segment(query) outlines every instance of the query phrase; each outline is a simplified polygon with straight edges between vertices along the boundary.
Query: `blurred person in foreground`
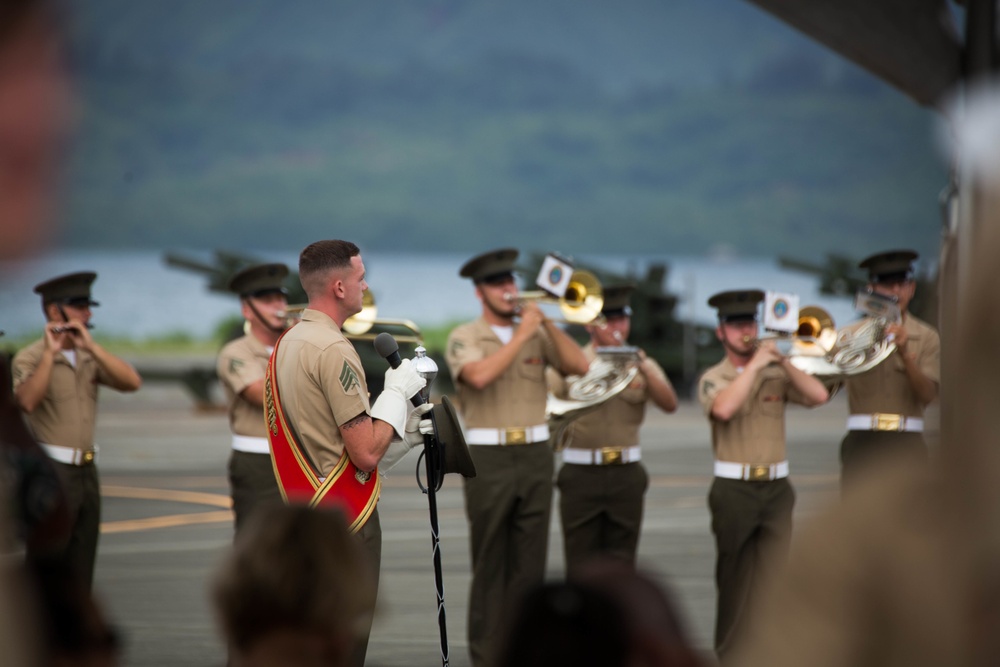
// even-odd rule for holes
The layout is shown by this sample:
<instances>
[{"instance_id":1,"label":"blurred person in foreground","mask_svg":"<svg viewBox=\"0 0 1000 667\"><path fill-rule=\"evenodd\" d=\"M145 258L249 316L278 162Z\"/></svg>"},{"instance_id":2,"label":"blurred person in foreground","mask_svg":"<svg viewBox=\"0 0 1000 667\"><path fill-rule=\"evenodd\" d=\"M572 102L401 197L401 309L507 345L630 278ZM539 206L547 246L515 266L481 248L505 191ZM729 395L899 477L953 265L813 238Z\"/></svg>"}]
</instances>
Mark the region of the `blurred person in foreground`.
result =
<instances>
[{"instance_id":1,"label":"blurred person in foreground","mask_svg":"<svg viewBox=\"0 0 1000 667\"><path fill-rule=\"evenodd\" d=\"M278 339L286 329L287 291L283 284L290 271L284 264L272 263L250 266L234 274L228 282L228 289L239 296L242 314L248 326L245 334L227 343L220 351L217 361L217 373L226 396L232 440L228 471L235 521L235 531L239 531L251 513L262 504L281 504L282 498L274 473L263 410L265 376L270 355Z\"/></svg>"},{"instance_id":2,"label":"blurred person in foreground","mask_svg":"<svg viewBox=\"0 0 1000 667\"><path fill-rule=\"evenodd\" d=\"M262 506L249 517L234 542L233 548L218 569L212 588L213 604L229 649L230 667L345 667L350 664L360 638L367 632L376 603L376 580L362 546L351 534L339 510L310 508L301 505Z\"/></svg>"},{"instance_id":3,"label":"blurred person in foreground","mask_svg":"<svg viewBox=\"0 0 1000 667\"><path fill-rule=\"evenodd\" d=\"M40 553L28 548L27 557L63 560L77 573L88 590L92 587L98 543L101 505L97 460L98 448L94 440L99 385L125 392L137 391L142 380L131 364L111 353L93 339L89 329L93 306L99 305L91 297L91 287L97 276L94 272L79 272L56 277L35 286L46 320L43 338L19 351L12 362L15 398L26 416L32 432L55 465L67 496L72 527L68 543L62 549Z\"/></svg>"},{"instance_id":4,"label":"blurred person in foreground","mask_svg":"<svg viewBox=\"0 0 1000 667\"><path fill-rule=\"evenodd\" d=\"M0 5L0 191L0 261L18 260L43 246L53 233L57 183L62 149L69 134L71 97L63 36L55 4L46 0L4 0ZM65 498L54 468L26 427L11 391L12 380L6 355L0 355L0 443L3 459L8 465L8 493L13 509L11 536L0 536L0 542L10 540L29 544L32 549L45 550L65 542L69 521ZM21 547L3 544L2 551Z\"/></svg>"},{"instance_id":5,"label":"blurred person in foreground","mask_svg":"<svg viewBox=\"0 0 1000 667\"><path fill-rule=\"evenodd\" d=\"M72 99L63 39L54 3L43 0L4 0L0 5L0 201L0 261L19 260L42 247L53 236L56 193L62 147L68 135ZM68 509L54 467L27 429L10 390L10 376L5 357L0 357L2 390L0 398L0 441L7 466L0 478L0 512L0 551L17 550L16 542L24 542L34 551L45 552L66 542L69 526ZM0 571L0 667L21 667L54 663L41 653L41 623L35 609L40 597L23 570L23 564L6 557Z\"/></svg>"},{"instance_id":6,"label":"blurred person in foreground","mask_svg":"<svg viewBox=\"0 0 1000 667\"><path fill-rule=\"evenodd\" d=\"M382 536L377 506L381 484L379 466L386 471L413 447L424 443L423 434L432 431L432 421L423 415L433 407L428 403L412 409L410 400L426 383L408 359L386 371L384 388L374 403L370 403L365 373L356 350L340 329L346 320L362 310L363 294L367 288L366 271L358 246L343 240L322 240L309 245L300 253L299 278L309 300L300 321L276 341L265 382L265 413L276 478L287 503L336 507L345 512L348 524L362 544L377 586L382 547ZM362 634L353 663L362 666L367 650L369 626Z\"/></svg>"},{"instance_id":7,"label":"blurred person in foreground","mask_svg":"<svg viewBox=\"0 0 1000 667\"><path fill-rule=\"evenodd\" d=\"M0 512L10 511L3 516L11 521L9 535L0 530L0 553L11 554L26 549L36 553L44 553L62 548L68 539L70 524L69 510L65 493L53 463L28 429L12 391L12 380L5 356L0 358L0 496L5 502L0 504Z\"/></svg>"},{"instance_id":8,"label":"blurred person in foreground","mask_svg":"<svg viewBox=\"0 0 1000 667\"><path fill-rule=\"evenodd\" d=\"M758 341L757 307L765 298L760 290L737 290L714 294L707 303L718 311L719 324L715 332L725 350L725 359L705 372L699 381L698 396L710 424L714 458L714 476L708 499L717 551L716 582L718 597L714 648L723 661L746 617L748 604L765 579L783 563L790 543L795 492L790 482L785 433L785 409L788 402L814 407L827 401L830 393L818 379L799 370L777 350L774 341Z\"/></svg>"},{"instance_id":9,"label":"blurred person in foreground","mask_svg":"<svg viewBox=\"0 0 1000 667\"><path fill-rule=\"evenodd\" d=\"M598 558L578 567L565 582L541 584L530 591L520 604L508 611L505 640L499 647L498 667L525 667L553 665L599 665L605 667L700 667L707 664L690 642L675 604L665 589L632 565L617 559Z\"/></svg>"},{"instance_id":10,"label":"blurred person in foreground","mask_svg":"<svg viewBox=\"0 0 1000 667\"><path fill-rule=\"evenodd\" d=\"M958 138L960 172L972 197L961 201L971 215L946 242L941 263L942 293L940 320L951 337L943 350L944 374L940 451L932 466L914 457L876 461L838 503L812 519L798 535L785 575L761 599L742 643L735 648L733 664L742 667L830 667L849 665L860 667L985 667L1000 664L1000 483L1000 444L998 437L1000 355L995 351L1000 334L1000 300L994 269L1000 248L1000 112L1000 95L995 91L987 99L965 98L954 133ZM962 249L957 232L974 235L975 242Z\"/></svg>"},{"instance_id":11,"label":"blurred person in foreground","mask_svg":"<svg viewBox=\"0 0 1000 667\"><path fill-rule=\"evenodd\" d=\"M564 448L560 452L563 462L557 477L560 499L559 505L567 570L571 571L600 554L613 555L631 563L635 563L642 521L644 496L648 486L648 475L641 461L639 434L648 401L669 414L677 409L677 396L667 376L655 360L639 350L638 374L624 390L571 422L567 429ZM586 358L593 362L600 347L618 347L627 345L631 321L630 299L634 289L633 284L604 287L603 323L586 325L591 342L582 349ZM557 397L566 399L569 383L550 370L548 374L550 387Z\"/></svg>"},{"instance_id":12,"label":"blurred person in foreground","mask_svg":"<svg viewBox=\"0 0 1000 667\"><path fill-rule=\"evenodd\" d=\"M908 307L915 293L913 262L918 254L909 250L894 250L875 254L861 261L859 266L869 272L868 291L898 305L902 320L886 326L886 335L891 336L895 346L894 353L869 371L845 377L849 414L847 425L848 431L841 443L842 487L846 490L871 462L884 457L913 457L919 460L927 460L927 446L923 436L925 408L937 398L940 379L940 337L935 329L909 312Z\"/></svg>"},{"instance_id":13,"label":"blurred person in foreground","mask_svg":"<svg viewBox=\"0 0 1000 667\"><path fill-rule=\"evenodd\" d=\"M40 0L4 0L0 5L0 147L0 260L20 259L38 250L51 238L53 233L57 183L60 172L62 152L69 133L72 103L64 43L57 18L56 3Z\"/></svg>"},{"instance_id":14,"label":"blurred person in foreground","mask_svg":"<svg viewBox=\"0 0 1000 667\"><path fill-rule=\"evenodd\" d=\"M544 315L536 303L519 303L514 267L518 252L513 249L499 249L473 257L460 268L460 276L472 280L481 308L480 318L456 327L448 337L446 360L456 387L466 430L465 435L477 474L474 478L463 478L466 514L469 522L472 569L467 630L471 660L476 667L488 664L495 651L504 610L544 578L549 533L554 464L545 414L547 395L545 369L549 365L562 375L585 375L589 363L574 340Z\"/></svg>"},{"instance_id":15,"label":"blurred person in foreground","mask_svg":"<svg viewBox=\"0 0 1000 667\"><path fill-rule=\"evenodd\" d=\"M121 640L117 630L108 621L102 607L73 571L67 569L64 563L52 562L35 562L28 567L29 580L38 596L41 633L42 664L51 667L114 667L120 664Z\"/></svg>"}]
</instances>

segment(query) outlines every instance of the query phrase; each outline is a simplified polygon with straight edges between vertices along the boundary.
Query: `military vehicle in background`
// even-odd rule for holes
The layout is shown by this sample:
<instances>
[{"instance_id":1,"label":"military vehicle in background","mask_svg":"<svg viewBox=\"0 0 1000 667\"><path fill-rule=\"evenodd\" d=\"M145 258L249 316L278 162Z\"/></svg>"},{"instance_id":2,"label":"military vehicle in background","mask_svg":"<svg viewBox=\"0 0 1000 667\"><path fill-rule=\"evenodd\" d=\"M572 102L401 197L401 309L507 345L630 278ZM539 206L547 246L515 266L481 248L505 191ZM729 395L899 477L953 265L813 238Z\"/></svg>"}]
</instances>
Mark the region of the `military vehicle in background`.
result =
<instances>
[{"instance_id":1,"label":"military vehicle in background","mask_svg":"<svg viewBox=\"0 0 1000 667\"><path fill-rule=\"evenodd\" d=\"M637 286L632 301L633 312L630 343L639 346L660 363L681 395L689 395L701 371L720 360L723 352L711 326L678 319L676 315L678 296L664 290L669 268L666 263L651 263L642 275L633 273L621 274L602 269L591 270L603 285L631 282ZM375 351L371 342L378 333L385 331L392 334L399 342L401 356L412 357L416 346L423 344L422 334L413 322L375 318L371 329L361 334L347 334L357 349L366 373L369 389L373 397L381 391L386 363ZM205 277L209 291L228 293L226 286L232 274L246 267L266 260L245 254L216 250L210 260L206 261L172 253L164 253L164 261L169 266L199 274ZM193 363L184 368L151 366L138 369L145 380L180 382L201 407L213 407L217 378L214 366ZM435 392L452 393L452 387L442 349L429 349L428 353L438 364L439 374L435 381ZM518 269L525 278L525 289L531 289L545 255L532 254L527 257L528 264ZM292 272L286 280L290 304L305 303L306 299L296 273ZM569 332L581 343L588 339L583 326L569 325ZM226 341L242 334L242 320L234 318Z\"/></svg>"},{"instance_id":2,"label":"military vehicle in background","mask_svg":"<svg viewBox=\"0 0 1000 667\"><path fill-rule=\"evenodd\" d=\"M415 348L423 343L421 333L416 324L407 320L376 318L374 301L363 314L371 320L371 327L359 326L352 333L345 330L346 337L352 341L364 367L369 391L373 400L382 390L387 363L375 350L372 342L377 334L384 332L392 334L399 344L400 354L405 357L413 357ZM208 262L172 253L164 253L164 262L169 266L200 274L207 279L207 286L210 291L231 294L227 288L230 277L243 268L268 261L257 257L220 250L215 250L212 261ZM200 408L215 408L215 387L219 381L214 366L202 363L180 368L160 366L146 366L137 369L146 381L180 382L193 397ZM289 306L304 305L308 300L300 283L297 272L291 271L283 284L288 291ZM243 319L234 318L224 338L225 343L243 334ZM439 367L443 366L443 360L438 360Z\"/></svg>"},{"instance_id":3,"label":"military vehicle in background","mask_svg":"<svg viewBox=\"0 0 1000 667\"><path fill-rule=\"evenodd\" d=\"M837 254L827 254L824 263L806 261L799 258L779 257L779 265L785 268L818 276L820 293L828 295L853 299L854 295L865 288L868 282L866 273L858 267L859 260ZM914 315L936 327L937 323L937 281L934 273L920 269L915 277L916 287L909 309Z\"/></svg>"},{"instance_id":4,"label":"military vehicle in background","mask_svg":"<svg viewBox=\"0 0 1000 667\"><path fill-rule=\"evenodd\" d=\"M169 266L198 273L207 278L208 282L207 286L210 291L228 294L227 284L231 276L242 269L252 265L270 261L246 255L216 249L213 254L213 262L207 262L171 253L164 253L164 262ZM288 291L288 304L305 303L307 299L299 281L297 273L291 272L284 282L284 286Z\"/></svg>"},{"instance_id":5,"label":"military vehicle in background","mask_svg":"<svg viewBox=\"0 0 1000 667\"><path fill-rule=\"evenodd\" d=\"M661 365L680 395L689 397L701 372L718 362L724 354L721 344L715 337L715 326L678 319L676 312L679 296L665 290L669 267L665 262L653 262L646 266L644 273L632 270L624 274L576 263L574 269L583 269L595 275L603 286L631 283L637 286L630 303L633 310L629 343L641 348ZM543 254L529 254L523 267L519 267L526 289L531 289L545 258ZM578 342L585 343L589 338L584 328L578 325L570 325L567 330Z\"/></svg>"}]
</instances>

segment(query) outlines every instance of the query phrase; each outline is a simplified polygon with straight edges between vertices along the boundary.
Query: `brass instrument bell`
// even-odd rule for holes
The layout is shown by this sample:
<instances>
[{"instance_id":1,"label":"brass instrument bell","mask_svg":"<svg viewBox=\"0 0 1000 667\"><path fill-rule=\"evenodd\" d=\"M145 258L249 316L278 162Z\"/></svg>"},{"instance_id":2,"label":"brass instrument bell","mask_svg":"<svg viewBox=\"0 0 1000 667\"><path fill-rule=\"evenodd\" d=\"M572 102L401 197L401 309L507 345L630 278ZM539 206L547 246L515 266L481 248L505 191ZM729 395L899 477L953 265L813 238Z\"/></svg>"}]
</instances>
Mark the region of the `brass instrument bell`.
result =
<instances>
[{"instance_id":1,"label":"brass instrument bell","mask_svg":"<svg viewBox=\"0 0 1000 667\"><path fill-rule=\"evenodd\" d=\"M584 325L600 322L602 318L601 313L604 303L602 286L594 274L586 270L578 269L573 271L563 297L557 298L547 292L541 291L523 292L515 299L520 302L554 303L559 305L563 317L560 321L572 324Z\"/></svg>"}]
</instances>

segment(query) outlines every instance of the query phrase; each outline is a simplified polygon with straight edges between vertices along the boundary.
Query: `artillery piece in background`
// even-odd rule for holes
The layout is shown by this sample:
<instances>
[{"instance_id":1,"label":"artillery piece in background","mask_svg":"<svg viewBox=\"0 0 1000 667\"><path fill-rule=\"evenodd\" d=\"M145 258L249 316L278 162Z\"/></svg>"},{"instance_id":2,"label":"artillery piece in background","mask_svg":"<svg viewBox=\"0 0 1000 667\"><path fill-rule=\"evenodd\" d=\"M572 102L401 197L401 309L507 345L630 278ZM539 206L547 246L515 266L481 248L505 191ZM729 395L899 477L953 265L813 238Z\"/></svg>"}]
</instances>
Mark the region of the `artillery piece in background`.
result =
<instances>
[{"instance_id":1,"label":"artillery piece in background","mask_svg":"<svg viewBox=\"0 0 1000 667\"><path fill-rule=\"evenodd\" d=\"M778 257L780 267L817 276L819 280L819 289L822 294L853 299L857 292L864 289L868 282L866 273L858 267L858 260L842 255L829 253L823 262L812 262L798 258L788 257ZM916 285L915 294L909 305L909 312L936 327L938 318L937 279L936 273L926 270L920 270L915 277Z\"/></svg>"},{"instance_id":2,"label":"artillery piece in background","mask_svg":"<svg viewBox=\"0 0 1000 667\"><path fill-rule=\"evenodd\" d=\"M346 337L351 340L361 359L372 401L382 391L386 361L376 353L371 342L377 334L385 332L392 334L398 343L401 356L412 356L416 347L422 344L421 333L415 324L406 320L389 320L376 318L372 312L370 329L345 331ZM207 288L212 291L231 295L227 288L230 276L246 267L268 261L254 256L219 250L215 250L212 261L208 262L172 253L164 253L164 262L169 266L201 274L207 279ZM137 368L144 379L154 381L180 382L201 408L213 407L213 387L219 382L214 365L190 364L186 367L165 367L161 365ZM307 298L295 271L291 271L283 284L288 291L288 304L306 304ZM224 336L226 342L243 334L242 319L234 319L232 329Z\"/></svg>"}]
</instances>

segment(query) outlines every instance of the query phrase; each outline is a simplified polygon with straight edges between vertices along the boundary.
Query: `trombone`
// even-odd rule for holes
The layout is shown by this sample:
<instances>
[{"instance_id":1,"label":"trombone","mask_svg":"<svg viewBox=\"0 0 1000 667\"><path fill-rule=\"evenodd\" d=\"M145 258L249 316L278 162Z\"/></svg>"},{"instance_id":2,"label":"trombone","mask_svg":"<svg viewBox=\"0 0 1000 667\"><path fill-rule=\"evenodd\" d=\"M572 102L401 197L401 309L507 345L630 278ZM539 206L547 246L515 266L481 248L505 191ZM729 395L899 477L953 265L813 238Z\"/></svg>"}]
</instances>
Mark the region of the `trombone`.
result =
<instances>
[{"instance_id":1,"label":"trombone","mask_svg":"<svg viewBox=\"0 0 1000 667\"><path fill-rule=\"evenodd\" d=\"M755 339L751 336L743 336L743 343L749 343L752 339L756 347L760 347L762 343L773 340L782 354L787 357L805 356L810 357L821 357L829 354L837 342L837 331L833 324L833 319L826 310L817 306L806 306L799 310L798 328L792 333L769 332Z\"/></svg>"},{"instance_id":2,"label":"trombone","mask_svg":"<svg viewBox=\"0 0 1000 667\"><path fill-rule=\"evenodd\" d=\"M399 329L407 332L399 335L393 332L394 338L399 342L421 345L423 341L420 329L414 322L406 319L389 319L377 317L377 308L374 297L369 290L364 290L362 297L362 311L346 319L341 329L348 340L374 340L377 333L370 331L375 327L394 329ZM306 308L305 304L288 305L282 316L285 318L286 328L293 326L300 320L302 311Z\"/></svg>"},{"instance_id":3,"label":"trombone","mask_svg":"<svg viewBox=\"0 0 1000 667\"><path fill-rule=\"evenodd\" d=\"M398 329L407 332L400 335L392 334L396 341L403 343L423 344L422 335L418 326L410 320L406 319L377 318L377 308L374 296L369 290L364 290L362 297L362 310L345 321L342 328L346 338L353 340L374 340L378 332L371 331L375 327L390 329Z\"/></svg>"},{"instance_id":4,"label":"trombone","mask_svg":"<svg viewBox=\"0 0 1000 667\"><path fill-rule=\"evenodd\" d=\"M768 333L756 339L755 343L758 348L762 342L774 340L782 355L791 357L798 356L825 356L836 346L837 332L832 318L826 310L818 306L807 306L800 309L796 332L790 334L778 333ZM744 335L744 343L749 343L752 337Z\"/></svg>"},{"instance_id":5,"label":"trombone","mask_svg":"<svg viewBox=\"0 0 1000 667\"><path fill-rule=\"evenodd\" d=\"M601 313L604 301L601 284L594 274L586 270L578 269L571 274L564 296L560 298L542 290L522 292L518 296L508 298L508 301L515 301L519 305L529 302L558 304L563 317L552 321L580 325L594 324L599 326L605 320Z\"/></svg>"}]
</instances>

